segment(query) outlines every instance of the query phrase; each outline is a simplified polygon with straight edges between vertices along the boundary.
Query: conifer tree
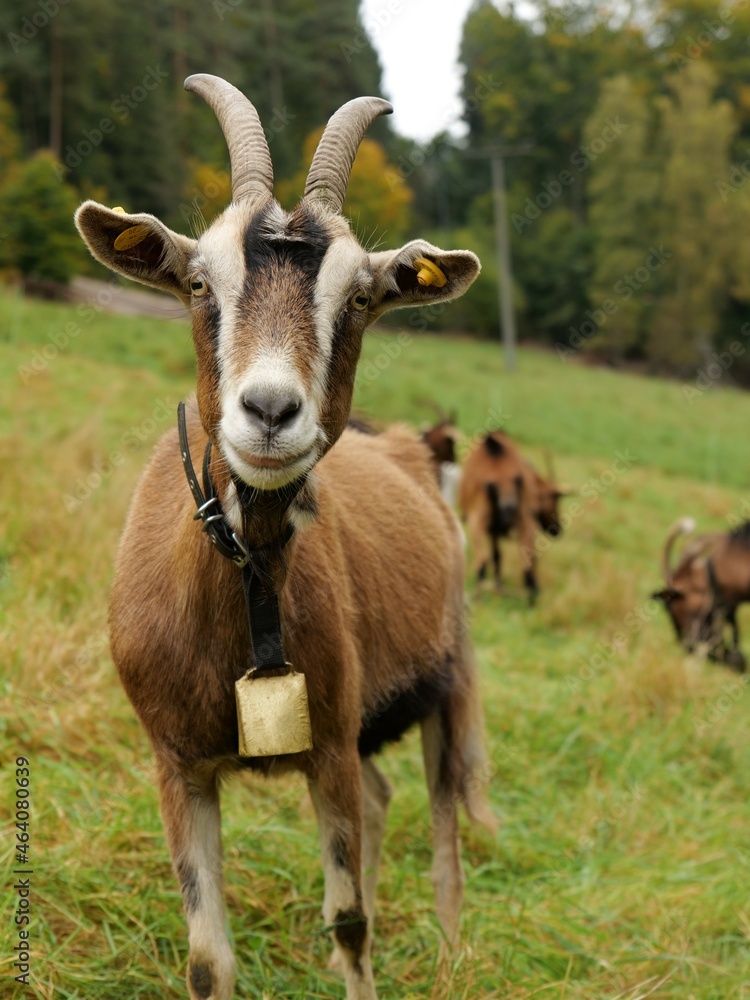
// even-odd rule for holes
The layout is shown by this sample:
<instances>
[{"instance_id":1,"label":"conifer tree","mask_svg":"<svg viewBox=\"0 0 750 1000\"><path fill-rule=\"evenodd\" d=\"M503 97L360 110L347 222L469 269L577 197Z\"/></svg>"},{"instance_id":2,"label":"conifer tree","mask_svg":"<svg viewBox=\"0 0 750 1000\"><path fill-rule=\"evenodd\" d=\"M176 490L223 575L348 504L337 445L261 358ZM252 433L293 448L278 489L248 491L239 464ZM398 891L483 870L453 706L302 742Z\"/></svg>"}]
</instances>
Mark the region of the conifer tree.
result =
<instances>
[{"instance_id":1,"label":"conifer tree","mask_svg":"<svg viewBox=\"0 0 750 1000\"><path fill-rule=\"evenodd\" d=\"M725 99L714 100L715 75L708 65L696 60L667 79L672 95L661 99L660 155L663 159L657 241L670 256L660 275L662 295L649 323L648 352L651 357L674 366L690 367L709 361L721 314L728 296L728 271L732 254L733 230L728 202L722 199L717 189L717 180L729 174L729 152L738 124L731 105Z\"/></svg>"},{"instance_id":2,"label":"conifer tree","mask_svg":"<svg viewBox=\"0 0 750 1000\"><path fill-rule=\"evenodd\" d=\"M663 264L654 260L655 220L659 194L658 171L651 154L652 122L646 101L629 77L622 75L604 82L599 101L584 130L586 147L602 150L591 163L588 184L589 205L588 214L593 243L593 272L588 292L593 314L604 319L590 344L613 358L620 358L641 344L644 331L644 316L653 300L658 281L657 273Z\"/></svg>"}]
</instances>

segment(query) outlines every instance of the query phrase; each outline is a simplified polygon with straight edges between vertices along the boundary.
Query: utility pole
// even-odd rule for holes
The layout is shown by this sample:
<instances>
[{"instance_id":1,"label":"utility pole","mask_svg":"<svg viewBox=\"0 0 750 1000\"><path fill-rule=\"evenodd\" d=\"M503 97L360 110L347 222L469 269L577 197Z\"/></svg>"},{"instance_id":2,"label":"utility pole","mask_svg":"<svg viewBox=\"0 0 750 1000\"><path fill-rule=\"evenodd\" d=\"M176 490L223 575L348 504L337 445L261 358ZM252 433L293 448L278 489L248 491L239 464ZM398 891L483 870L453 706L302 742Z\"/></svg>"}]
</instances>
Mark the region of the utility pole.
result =
<instances>
[{"instance_id":1,"label":"utility pole","mask_svg":"<svg viewBox=\"0 0 750 1000\"><path fill-rule=\"evenodd\" d=\"M510 371L516 371L516 333L515 318L512 299L513 288L507 217L504 161L502 151L494 150L491 158L496 249L499 271L499 311L506 367Z\"/></svg>"},{"instance_id":2,"label":"utility pole","mask_svg":"<svg viewBox=\"0 0 750 1000\"><path fill-rule=\"evenodd\" d=\"M504 159L510 156L524 155L533 149L531 142L512 147L495 147L479 150L467 150L467 156L490 159L492 174L495 238L499 280L498 285L498 307L502 342L504 351L506 368L510 371L516 370L516 336L515 317L512 298L513 290L512 268L508 225Z\"/></svg>"}]
</instances>

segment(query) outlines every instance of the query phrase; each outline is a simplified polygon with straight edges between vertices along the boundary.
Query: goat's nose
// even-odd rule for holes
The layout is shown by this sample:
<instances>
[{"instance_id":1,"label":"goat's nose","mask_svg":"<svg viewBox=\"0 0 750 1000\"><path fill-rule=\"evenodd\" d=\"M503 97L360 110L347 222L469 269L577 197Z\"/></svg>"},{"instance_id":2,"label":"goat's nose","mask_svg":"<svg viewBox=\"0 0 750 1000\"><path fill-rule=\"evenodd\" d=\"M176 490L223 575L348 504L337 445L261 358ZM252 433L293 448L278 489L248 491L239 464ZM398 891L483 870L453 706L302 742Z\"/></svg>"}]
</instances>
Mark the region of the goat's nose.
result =
<instances>
[{"instance_id":1,"label":"goat's nose","mask_svg":"<svg viewBox=\"0 0 750 1000\"><path fill-rule=\"evenodd\" d=\"M242 406L251 422L268 434L272 435L293 422L301 408L302 400L296 393L289 391L279 391L248 390L242 394L241 399Z\"/></svg>"}]
</instances>

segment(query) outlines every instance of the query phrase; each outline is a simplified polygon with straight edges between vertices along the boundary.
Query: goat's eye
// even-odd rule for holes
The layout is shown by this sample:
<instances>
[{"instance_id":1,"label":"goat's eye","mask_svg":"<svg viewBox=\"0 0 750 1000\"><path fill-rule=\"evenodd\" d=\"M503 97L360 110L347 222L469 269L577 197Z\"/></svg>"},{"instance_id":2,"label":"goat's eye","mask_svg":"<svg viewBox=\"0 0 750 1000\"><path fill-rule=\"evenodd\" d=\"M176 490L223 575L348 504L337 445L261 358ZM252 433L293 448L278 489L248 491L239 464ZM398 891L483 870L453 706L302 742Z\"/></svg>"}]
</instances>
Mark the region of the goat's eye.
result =
<instances>
[{"instance_id":1,"label":"goat's eye","mask_svg":"<svg viewBox=\"0 0 750 1000\"><path fill-rule=\"evenodd\" d=\"M191 295L198 297L205 296L209 290L208 282L204 275L200 274L192 278L190 282Z\"/></svg>"},{"instance_id":2,"label":"goat's eye","mask_svg":"<svg viewBox=\"0 0 750 1000\"><path fill-rule=\"evenodd\" d=\"M353 295L350 301L353 308L360 311L365 311L368 307L370 302L370 298L365 292L360 290Z\"/></svg>"}]
</instances>

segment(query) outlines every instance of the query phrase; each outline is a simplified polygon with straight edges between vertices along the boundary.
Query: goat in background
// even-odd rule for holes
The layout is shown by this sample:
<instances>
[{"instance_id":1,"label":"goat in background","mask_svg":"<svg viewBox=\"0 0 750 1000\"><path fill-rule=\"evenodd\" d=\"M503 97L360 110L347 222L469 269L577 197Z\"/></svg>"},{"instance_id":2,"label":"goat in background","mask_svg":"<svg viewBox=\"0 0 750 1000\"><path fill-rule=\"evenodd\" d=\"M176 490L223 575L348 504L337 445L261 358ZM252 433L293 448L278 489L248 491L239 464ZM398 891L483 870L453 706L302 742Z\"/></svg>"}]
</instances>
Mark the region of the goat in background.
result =
<instances>
[{"instance_id":1,"label":"goat in background","mask_svg":"<svg viewBox=\"0 0 750 1000\"><path fill-rule=\"evenodd\" d=\"M432 402L426 403L437 412L438 422L424 430L421 436L423 441L431 451L438 475L442 496L451 508L455 508L458 500L458 491L461 478L461 469L457 459L456 446L463 436L456 424L457 418L455 412L448 414L443 408Z\"/></svg>"},{"instance_id":2,"label":"goat in background","mask_svg":"<svg viewBox=\"0 0 750 1000\"><path fill-rule=\"evenodd\" d=\"M473 570L479 583L485 579L492 559L495 584L501 586L502 560L500 540L515 533L519 541L523 564L524 581L531 604L535 602L539 590L536 574L536 558L535 537L539 528L554 538L563 531L558 502L565 494L553 481L542 476L522 454L513 440L502 431L496 430L489 433L474 446L464 462L459 497L461 514L466 523L472 555Z\"/></svg>"},{"instance_id":3,"label":"goat in background","mask_svg":"<svg viewBox=\"0 0 750 1000\"><path fill-rule=\"evenodd\" d=\"M746 660L739 647L739 630L736 616L738 605L750 600L750 522L745 522L730 532L710 532L698 536L686 545L676 566L672 567L672 549L678 538L692 533L696 526L693 518L681 518L673 524L665 541L662 562L665 587L651 596L663 602L673 624L678 641L688 652L703 652L711 660L722 663L742 673L746 668ZM727 624L731 629L731 645L726 645L724 637Z\"/></svg>"}]
</instances>

